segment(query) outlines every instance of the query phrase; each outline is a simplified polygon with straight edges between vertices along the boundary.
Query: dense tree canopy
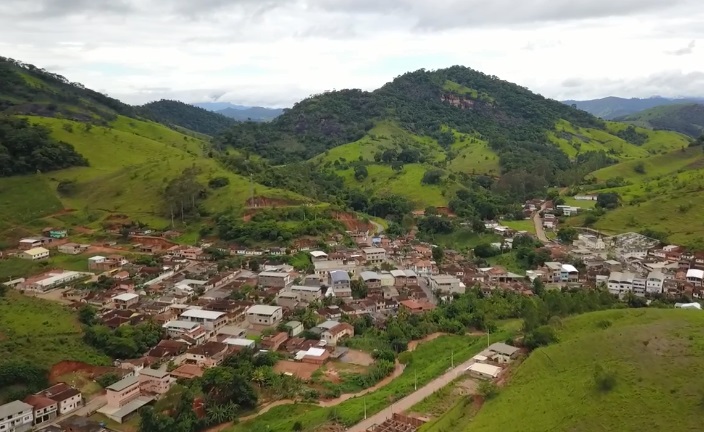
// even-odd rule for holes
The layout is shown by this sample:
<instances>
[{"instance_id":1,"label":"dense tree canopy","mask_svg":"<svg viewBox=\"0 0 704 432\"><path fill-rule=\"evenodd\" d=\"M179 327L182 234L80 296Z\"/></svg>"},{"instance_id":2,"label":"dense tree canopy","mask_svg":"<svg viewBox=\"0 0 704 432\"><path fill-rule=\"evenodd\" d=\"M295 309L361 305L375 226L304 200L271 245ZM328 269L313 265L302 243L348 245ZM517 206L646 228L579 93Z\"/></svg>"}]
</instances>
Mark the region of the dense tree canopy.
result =
<instances>
[{"instance_id":1,"label":"dense tree canopy","mask_svg":"<svg viewBox=\"0 0 704 432\"><path fill-rule=\"evenodd\" d=\"M232 119L217 113L213 112L178 101L170 100L161 100L142 105L138 110L139 114L150 119L167 125L182 127L197 132L210 135L214 135L221 132L237 123Z\"/></svg>"},{"instance_id":2,"label":"dense tree canopy","mask_svg":"<svg viewBox=\"0 0 704 432\"><path fill-rule=\"evenodd\" d=\"M88 165L87 161L69 144L52 139L48 128L42 126L30 124L27 119L10 117L0 115L0 177L22 174L35 173L39 171L44 172L78 166Z\"/></svg>"}]
</instances>

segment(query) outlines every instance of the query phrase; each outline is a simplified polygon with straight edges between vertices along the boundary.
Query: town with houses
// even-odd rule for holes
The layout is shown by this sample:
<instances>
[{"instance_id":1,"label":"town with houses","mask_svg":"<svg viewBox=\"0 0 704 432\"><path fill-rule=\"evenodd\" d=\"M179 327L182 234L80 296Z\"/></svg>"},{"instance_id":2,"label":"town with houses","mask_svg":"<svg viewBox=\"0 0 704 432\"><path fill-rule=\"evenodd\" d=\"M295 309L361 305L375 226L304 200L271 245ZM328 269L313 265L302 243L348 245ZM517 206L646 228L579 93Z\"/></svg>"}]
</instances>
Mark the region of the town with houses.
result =
<instances>
[{"instance_id":1,"label":"town with houses","mask_svg":"<svg viewBox=\"0 0 704 432\"><path fill-rule=\"evenodd\" d=\"M585 228L571 244L543 242L551 260L520 275L500 266L477 266L470 255L445 248L442 262L433 261L433 244L416 240L413 234L393 239L371 228L345 232L357 246L351 247L335 235L324 242L302 239L289 246L258 248L212 243L186 246L173 243L166 234L138 231L130 233L129 244L76 244L66 230L48 229L36 236L21 239L13 249L3 251L3 256L39 261L58 254L86 256L88 272L49 268L40 274L1 282L27 296L45 297L77 309L90 304L98 313L99 322L111 329L153 321L163 328L163 338L140 358L119 359L107 370L121 377L93 401L68 383L58 383L35 394L0 406L0 432L20 432L37 429L49 432L88 432L110 430L87 417L95 411L120 424L143 407L164 396L176 382L201 377L206 369L220 365L227 356L245 349L275 351L282 355L274 371L307 380L320 366L350 354L343 341L354 336L356 329L343 318L366 315L381 329L389 318L401 313L424 314L470 289L479 289L486 297L504 289L531 297L536 279L548 289L603 287L618 297L701 299L704 288L704 252L692 252L677 245L662 245L658 241L633 232L609 237ZM474 358L465 371L480 379L496 379L519 353L519 348L496 342ZM558 206L536 199L525 204L525 216L547 231L557 231L558 213L565 216L579 212L579 207ZM485 230L500 235L503 241L495 245L498 249L509 248L516 237L536 235L511 229L498 221L486 221ZM377 431L414 430L414 420L395 413ZM302 270L284 262L282 256L305 255L308 264ZM293 315L302 308L315 315L315 326L307 326ZM219 262L230 257L241 257L241 268L223 268ZM84 284L99 281L108 284L104 290L84 290ZM574 197L578 200L596 199L588 195ZM356 294L364 286L364 296Z\"/></svg>"}]
</instances>

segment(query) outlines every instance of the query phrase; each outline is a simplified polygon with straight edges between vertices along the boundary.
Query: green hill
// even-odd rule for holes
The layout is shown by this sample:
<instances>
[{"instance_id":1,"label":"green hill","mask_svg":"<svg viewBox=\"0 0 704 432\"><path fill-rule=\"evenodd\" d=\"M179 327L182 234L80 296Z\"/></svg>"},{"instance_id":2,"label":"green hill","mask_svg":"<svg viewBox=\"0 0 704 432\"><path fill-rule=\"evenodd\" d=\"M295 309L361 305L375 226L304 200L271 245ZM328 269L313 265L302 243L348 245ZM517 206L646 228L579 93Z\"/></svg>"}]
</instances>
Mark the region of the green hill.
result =
<instances>
[{"instance_id":1,"label":"green hill","mask_svg":"<svg viewBox=\"0 0 704 432\"><path fill-rule=\"evenodd\" d=\"M139 114L151 120L174 127L179 127L207 135L214 135L225 130L236 123L233 119L220 114L190 105L182 102L170 100L160 100L143 105L139 107Z\"/></svg>"},{"instance_id":2,"label":"green hill","mask_svg":"<svg viewBox=\"0 0 704 432\"><path fill-rule=\"evenodd\" d=\"M701 359L704 354L704 315L699 311L681 310L637 309L633 310L615 310L591 313L564 320L558 331L560 342L535 351L516 370L506 386L496 398L486 402L469 427L462 429L474 432L495 431L537 432L550 431L588 432L595 431L683 431L700 429L704 382ZM613 376L614 386L608 391L608 386L609 376ZM603 369L599 379L595 379L597 367Z\"/></svg>"},{"instance_id":3,"label":"green hill","mask_svg":"<svg viewBox=\"0 0 704 432\"><path fill-rule=\"evenodd\" d=\"M661 106L653 108L623 117L618 118L617 120L652 129L675 131L696 138L704 134L704 105L691 103L689 104L681 104Z\"/></svg>"},{"instance_id":4,"label":"green hill","mask_svg":"<svg viewBox=\"0 0 704 432\"><path fill-rule=\"evenodd\" d=\"M210 143L201 135L185 129L176 130L159 123L138 117L144 110L131 107L59 76L12 60L0 58L0 161L7 157L11 159L0 172L0 234L9 239L28 234L48 225L68 226L75 225L100 226L101 222L115 214L163 228L170 223L172 209L178 207L173 219L181 219L181 207L185 207L184 213L213 214L227 210L240 211L252 194L259 198L272 198L292 203L311 202L298 194L261 185L228 170L215 158ZM208 120L224 120L223 125L233 124L229 119L192 107L205 113L205 117L192 124L183 123L172 112L173 121L202 131L215 126ZM193 175L192 192L188 199L173 192L178 190L174 182ZM207 186L213 178L220 187ZM200 218L195 218L195 230Z\"/></svg>"}]
</instances>

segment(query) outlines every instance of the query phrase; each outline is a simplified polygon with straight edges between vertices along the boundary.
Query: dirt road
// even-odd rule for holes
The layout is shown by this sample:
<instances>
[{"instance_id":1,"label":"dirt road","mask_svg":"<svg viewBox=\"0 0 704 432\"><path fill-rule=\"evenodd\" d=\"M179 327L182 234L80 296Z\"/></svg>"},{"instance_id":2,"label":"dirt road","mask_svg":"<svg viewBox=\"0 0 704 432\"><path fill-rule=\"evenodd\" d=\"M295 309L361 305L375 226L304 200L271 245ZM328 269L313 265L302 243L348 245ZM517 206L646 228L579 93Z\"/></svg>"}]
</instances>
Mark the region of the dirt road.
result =
<instances>
[{"instance_id":1,"label":"dirt road","mask_svg":"<svg viewBox=\"0 0 704 432\"><path fill-rule=\"evenodd\" d=\"M411 394L396 402L369 418L348 429L347 432L364 432L376 424L380 424L392 416L394 412L400 412L409 409L414 405L447 385L461 374L463 373L465 369L475 362L471 359L452 369Z\"/></svg>"}]
</instances>

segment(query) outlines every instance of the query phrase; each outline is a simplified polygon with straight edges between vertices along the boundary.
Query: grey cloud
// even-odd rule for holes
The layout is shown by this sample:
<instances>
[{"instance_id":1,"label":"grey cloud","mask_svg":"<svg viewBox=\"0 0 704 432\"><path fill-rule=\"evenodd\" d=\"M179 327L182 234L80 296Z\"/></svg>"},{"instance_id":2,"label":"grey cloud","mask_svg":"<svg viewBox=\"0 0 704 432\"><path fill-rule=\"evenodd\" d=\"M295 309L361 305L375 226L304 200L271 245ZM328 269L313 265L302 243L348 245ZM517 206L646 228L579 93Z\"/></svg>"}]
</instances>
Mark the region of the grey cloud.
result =
<instances>
[{"instance_id":1,"label":"grey cloud","mask_svg":"<svg viewBox=\"0 0 704 432\"><path fill-rule=\"evenodd\" d=\"M692 39L687 46L673 51L667 51L667 53L672 55L679 56L688 55L692 53L693 52L696 45L696 41Z\"/></svg>"},{"instance_id":2,"label":"grey cloud","mask_svg":"<svg viewBox=\"0 0 704 432\"><path fill-rule=\"evenodd\" d=\"M561 85L563 86L561 87L571 88L580 87L584 85L584 81L582 79L576 78L571 78L563 81Z\"/></svg>"},{"instance_id":3,"label":"grey cloud","mask_svg":"<svg viewBox=\"0 0 704 432\"><path fill-rule=\"evenodd\" d=\"M587 99L603 97L608 95L623 97L650 97L655 95L674 98L681 97L704 97L704 72L696 72L684 73L680 71L666 71L655 74L631 79L595 79L591 80L575 78L564 81L580 84L575 86L568 86L562 85L558 88L545 88L540 90L551 97L558 99Z\"/></svg>"},{"instance_id":4,"label":"grey cloud","mask_svg":"<svg viewBox=\"0 0 704 432\"><path fill-rule=\"evenodd\" d=\"M103 15L114 14L127 14L135 11L132 4L127 0L36 0L32 2L28 2L23 0L5 0L0 7L0 11L7 16L21 16L27 18L48 18L78 15L84 15L99 14Z\"/></svg>"}]
</instances>

